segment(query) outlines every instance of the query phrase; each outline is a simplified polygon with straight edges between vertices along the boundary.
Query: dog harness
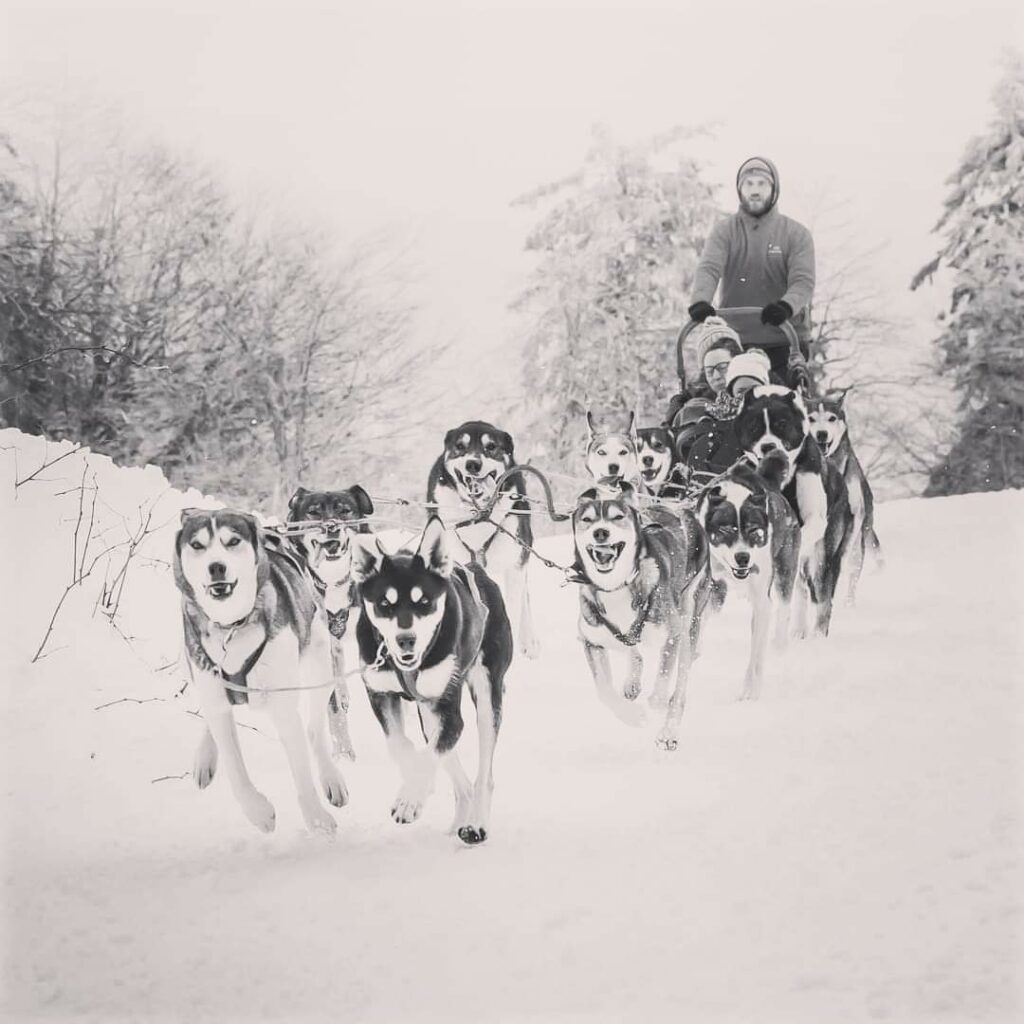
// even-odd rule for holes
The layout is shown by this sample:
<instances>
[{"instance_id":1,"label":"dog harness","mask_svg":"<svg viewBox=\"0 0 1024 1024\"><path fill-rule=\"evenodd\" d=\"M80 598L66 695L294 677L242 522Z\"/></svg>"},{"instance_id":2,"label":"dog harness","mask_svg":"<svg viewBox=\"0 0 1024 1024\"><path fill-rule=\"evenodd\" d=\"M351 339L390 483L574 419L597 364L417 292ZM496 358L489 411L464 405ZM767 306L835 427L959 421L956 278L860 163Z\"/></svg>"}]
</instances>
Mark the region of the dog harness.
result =
<instances>
[{"instance_id":1,"label":"dog harness","mask_svg":"<svg viewBox=\"0 0 1024 1024\"><path fill-rule=\"evenodd\" d=\"M654 599L656 588L652 588L646 600L642 600L642 591L638 589L632 603L638 610L635 620L625 633L617 629L607 617L599 596L595 593L593 597L585 592L582 595L587 610L593 618L594 623L604 626L619 642L628 647L636 646L641 638L644 627L649 618Z\"/></svg>"}]
</instances>

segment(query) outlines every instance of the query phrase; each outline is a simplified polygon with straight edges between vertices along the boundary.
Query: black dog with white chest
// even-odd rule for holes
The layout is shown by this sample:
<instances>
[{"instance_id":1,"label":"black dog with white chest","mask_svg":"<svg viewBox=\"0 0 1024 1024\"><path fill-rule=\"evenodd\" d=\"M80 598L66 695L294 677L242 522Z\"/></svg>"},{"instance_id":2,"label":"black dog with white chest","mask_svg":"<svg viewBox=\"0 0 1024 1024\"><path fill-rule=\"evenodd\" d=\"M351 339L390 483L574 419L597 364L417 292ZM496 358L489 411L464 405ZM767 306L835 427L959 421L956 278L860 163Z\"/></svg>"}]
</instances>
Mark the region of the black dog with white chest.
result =
<instances>
[{"instance_id":1,"label":"black dog with white chest","mask_svg":"<svg viewBox=\"0 0 1024 1024\"><path fill-rule=\"evenodd\" d=\"M512 658L512 633L500 590L476 562L457 566L450 555L448 533L437 516L429 519L415 552L386 553L375 536L372 546L358 546L353 563L363 610L356 627L363 677L371 705L402 775L402 784L390 813L399 824L416 820L434 784L438 767L443 768L452 780L457 804L452 829L466 844L477 844L487 839L493 783L493 757L502 716L505 675ZM455 749L463 728L461 706L464 683L468 687L476 708L479 766L475 783L470 784ZM417 752L403 729L402 701L412 702L417 709L427 749Z\"/></svg>"},{"instance_id":2,"label":"black dog with white chest","mask_svg":"<svg viewBox=\"0 0 1024 1024\"><path fill-rule=\"evenodd\" d=\"M786 458L786 467L780 483L781 489L801 523L801 585L798 589L799 612L796 616L795 635L804 636L804 601L809 599L815 611L814 630L818 635L827 636L831 620L833 601L844 554L850 539L853 523L846 486L841 473L825 459L811 434L807 411L802 399L792 390L777 385L759 385L747 392L735 421L735 429L740 448L758 465L770 452L780 451Z\"/></svg>"}]
</instances>

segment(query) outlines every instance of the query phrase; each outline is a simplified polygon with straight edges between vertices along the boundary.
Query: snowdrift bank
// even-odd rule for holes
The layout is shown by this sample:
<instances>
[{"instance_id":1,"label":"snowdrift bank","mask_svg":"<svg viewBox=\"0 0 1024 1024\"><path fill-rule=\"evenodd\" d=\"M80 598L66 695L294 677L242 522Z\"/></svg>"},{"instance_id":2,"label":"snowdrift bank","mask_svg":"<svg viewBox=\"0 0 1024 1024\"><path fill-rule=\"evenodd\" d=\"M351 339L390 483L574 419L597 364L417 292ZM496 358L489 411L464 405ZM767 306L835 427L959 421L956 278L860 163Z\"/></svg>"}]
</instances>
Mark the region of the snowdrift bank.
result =
<instances>
[{"instance_id":1,"label":"snowdrift bank","mask_svg":"<svg viewBox=\"0 0 1024 1024\"><path fill-rule=\"evenodd\" d=\"M746 609L732 606L712 625L692 682L678 753L658 756L649 731L628 731L598 706L575 635L576 595L539 564L530 571L543 657L514 664L498 753L493 838L474 851L445 836L452 795L441 784L421 822L399 828L386 815L397 781L363 695L354 688L352 729L360 760L343 768L353 796L333 841L305 836L281 748L260 715L244 716L243 745L253 778L278 808L278 832L266 838L251 831L221 780L200 794L187 776L201 725L178 666L177 596L168 567L179 509L211 502L169 488L160 471L119 469L102 457L73 453L26 481L42 465L71 449L6 431L0 433L4 719L5 1012L8 1019L100 1020L623 1021L665 1015L696 1021L1011 1021L1022 1013L1021 645L1024 493L888 503L877 511L888 570L865 579L858 608L839 609L830 641L801 645L784 664L770 663L764 698L755 705L735 703L746 655ZM90 561L106 545L114 550L64 601L40 658L30 663L83 551ZM145 523L111 622L118 562ZM566 537L544 541L551 557L567 556Z\"/></svg>"}]
</instances>

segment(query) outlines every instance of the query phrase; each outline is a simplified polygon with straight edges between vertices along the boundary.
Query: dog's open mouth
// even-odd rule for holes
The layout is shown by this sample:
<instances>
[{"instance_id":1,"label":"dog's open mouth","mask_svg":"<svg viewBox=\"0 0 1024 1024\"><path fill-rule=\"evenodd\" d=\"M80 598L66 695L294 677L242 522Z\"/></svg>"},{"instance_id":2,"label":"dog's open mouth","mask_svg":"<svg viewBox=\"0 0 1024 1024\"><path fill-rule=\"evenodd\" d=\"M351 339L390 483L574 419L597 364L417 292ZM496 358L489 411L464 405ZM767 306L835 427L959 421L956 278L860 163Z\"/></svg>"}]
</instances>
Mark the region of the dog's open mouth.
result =
<instances>
[{"instance_id":1,"label":"dog's open mouth","mask_svg":"<svg viewBox=\"0 0 1024 1024\"><path fill-rule=\"evenodd\" d=\"M341 538L332 538L334 539L322 540L319 543L324 559L331 561L339 559L344 553L347 548L347 538L344 542Z\"/></svg>"},{"instance_id":2,"label":"dog's open mouth","mask_svg":"<svg viewBox=\"0 0 1024 1024\"><path fill-rule=\"evenodd\" d=\"M819 438L817 441L818 446L822 453L822 454L827 456L829 454L830 444L830 439L825 439L823 440Z\"/></svg>"},{"instance_id":3,"label":"dog's open mouth","mask_svg":"<svg viewBox=\"0 0 1024 1024\"><path fill-rule=\"evenodd\" d=\"M492 471L482 476L472 476L456 471L459 482L471 500L475 503L488 498L493 490L496 479L496 471Z\"/></svg>"},{"instance_id":4,"label":"dog's open mouth","mask_svg":"<svg viewBox=\"0 0 1024 1024\"><path fill-rule=\"evenodd\" d=\"M743 567L733 566L731 569L733 576L738 580L745 580L750 574L751 570L751 566Z\"/></svg>"},{"instance_id":5,"label":"dog's open mouth","mask_svg":"<svg viewBox=\"0 0 1024 1024\"><path fill-rule=\"evenodd\" d=\"M598 572L609 572L615 565L625 546L624 541L615 544L603 545L589 545L586 550Z\"/></svg>"},{"instance_id":6,"label":"dog's open mouth","mask_svg":"<svg viewBox=\"0 0 1024 1024\"><path fill-rule=\"evenodd\" d=\"M237 584L237 581L217 581L207 585L206 589L209 596L217 600L222 600L231 596Z\"/></svg>"},{"instance_id":7,"label":"dog's open mouth","mask_svg":"<svg viewBox=\"0 0 1024 1024\"><path fill-rule=\"evenodd\" d=\"M660 470L658 467L646 467L641 470L641 474L645 482L652 482L658 477Z\"/></svg>"},{"instance_id":8,"label":"dog's open mouth","mask_svg":"<svg viewBox=\"0 0 1024 1024\"><path fill-rule=\"evenodd\" d=\"M404 669L413 669L417 667L419 663L419 655L414 652L400 652L392 655L394 660L398 666Z\"/></svg>"}]
</instances>

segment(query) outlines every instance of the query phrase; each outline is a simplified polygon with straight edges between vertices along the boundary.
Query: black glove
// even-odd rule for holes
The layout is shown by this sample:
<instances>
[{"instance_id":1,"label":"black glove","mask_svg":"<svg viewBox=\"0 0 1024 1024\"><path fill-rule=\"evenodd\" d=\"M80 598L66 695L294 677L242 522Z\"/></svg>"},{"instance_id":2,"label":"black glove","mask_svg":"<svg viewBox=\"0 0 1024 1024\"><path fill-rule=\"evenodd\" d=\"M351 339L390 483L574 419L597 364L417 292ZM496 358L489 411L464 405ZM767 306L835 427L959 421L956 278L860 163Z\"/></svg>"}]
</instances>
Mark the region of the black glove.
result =
<instances>
[{"instance_id":1,"label":"black glove","mask_svg":"<svg viewBox=\"0 0 1024 1024\"><path fill-rule=\"evenodd\" d=\"M716 310L710 303L703 301L699 301L688 307L688 313L692 320L699 322L704 322L707 318L716 314Z\"/></svg>"},{"instance_id":2,"label":"black glove","mask_svg":"<svg viewBox=\"0 0 1024 1024\"><path fill-rule=\"evenodd\" d=\"M761 314L761 322L764 324L770 324L774 326L779 326L787 320L793 315L793 309L785 300L779 300L778 302L769 304L763 307Z\"/></svg>"}]
</instances>

